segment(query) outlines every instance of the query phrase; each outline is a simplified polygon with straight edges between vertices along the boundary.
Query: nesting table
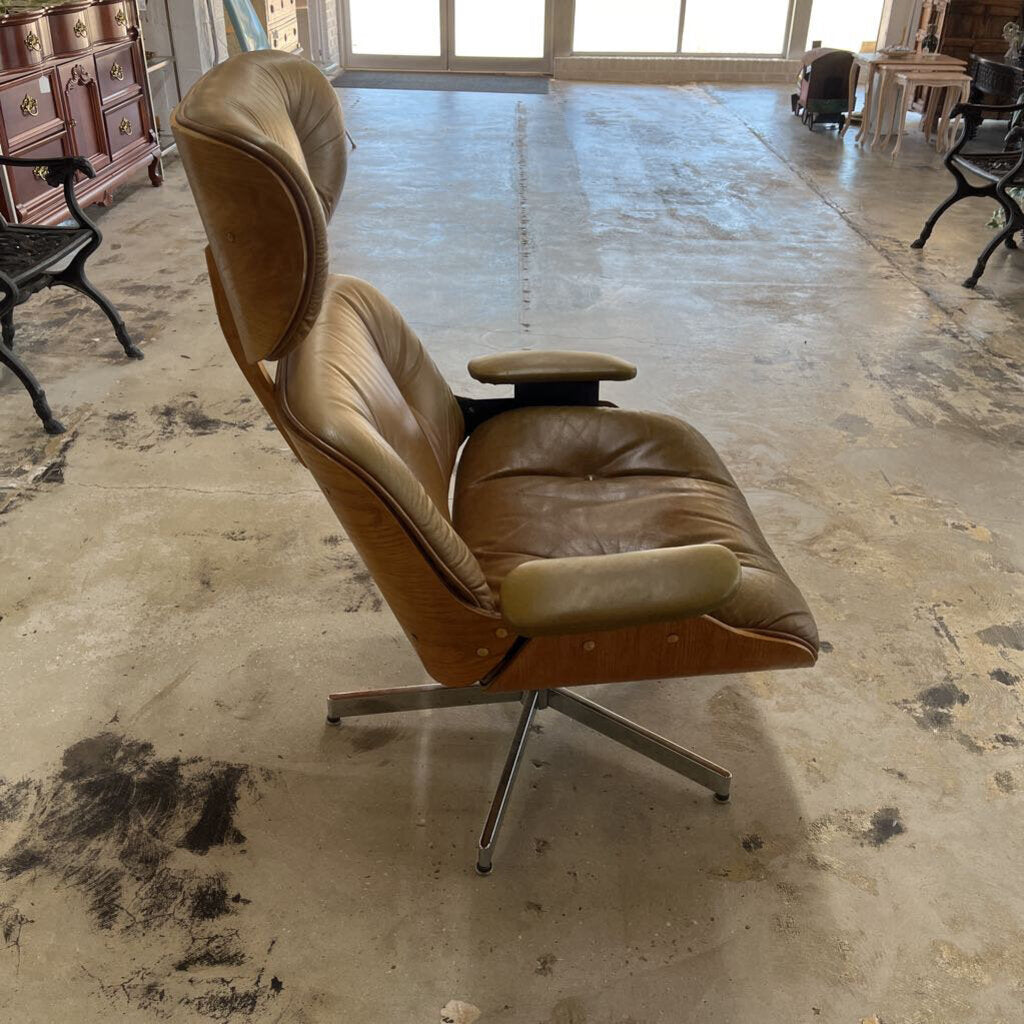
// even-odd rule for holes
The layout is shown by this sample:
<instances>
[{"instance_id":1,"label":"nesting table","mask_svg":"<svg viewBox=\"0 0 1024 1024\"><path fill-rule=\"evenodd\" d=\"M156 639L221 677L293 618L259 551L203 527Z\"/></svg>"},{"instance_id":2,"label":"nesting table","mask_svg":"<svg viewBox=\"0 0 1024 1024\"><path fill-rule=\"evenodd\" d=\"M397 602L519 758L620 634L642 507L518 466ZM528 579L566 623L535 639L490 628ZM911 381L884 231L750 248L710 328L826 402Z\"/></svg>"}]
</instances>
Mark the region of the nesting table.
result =
<instances>
[{"instance_id":1,"label":"nesting table","mask_svg":"<svg viewBox=\"0 0 1024 1024\"><path fill-rule=\"evenodd\" d=\"M967 74L930 71L919 72L899 71L894 75L897 94L893 125L897 133L897 139L892 152L893 160L899 156L904 138L907 112L916 88L921 87L928 89L928 98L921 125L927 139L932 125L936 126L936 147L943 152L951 147L956 122L950 119L955 102L966 102L970 95L972 80ZM889 140L887 134L883 141Z\"/></svg>"},{"instance_id":2,"label":"nesting table","mask_svg":"<svg viewBox=\"0 0 1024 1024\"><path fill-rule=\"evenodd\" d=\"M851 68L849 84L850 110L854 109L858 78L862 68L866 76L865 100L860 129L855 142L877 145L882 135L883 125L888 119L890 124L900 112L893 104L887 109L899 84L896 80L896 75L919 76L936 76L935 85L943 77L953 79L959 76L969 81L965 73L966 61L942 54L918 53L890 56L879 53L864 53L855 55ZM844 136L849 127L849 119L839 134ZM906 106L904 101L901 122L905 119ZM915 81L915 85L933 83ZM886 139L891 132L885 131Z\"/></svg>"}]
</instances>

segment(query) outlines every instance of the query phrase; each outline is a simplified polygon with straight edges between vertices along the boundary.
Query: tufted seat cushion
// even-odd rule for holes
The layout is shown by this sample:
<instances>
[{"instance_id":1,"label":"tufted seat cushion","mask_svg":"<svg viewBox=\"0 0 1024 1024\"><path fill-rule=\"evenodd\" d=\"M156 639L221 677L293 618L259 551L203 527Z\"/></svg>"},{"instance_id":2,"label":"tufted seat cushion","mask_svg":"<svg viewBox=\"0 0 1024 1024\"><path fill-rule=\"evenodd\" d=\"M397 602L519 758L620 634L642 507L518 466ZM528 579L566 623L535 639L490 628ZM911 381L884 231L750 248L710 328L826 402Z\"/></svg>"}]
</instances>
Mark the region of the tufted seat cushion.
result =
<instances>
[{"instance_id":1,"label":"tufted seat cushion","mask_svg":"<svg viewBox=\"0 0 1024 1024\"><path fill-rule=\"evenodd\" d=\"M723 544L737 556L744 570L740 590L712 616L730 626L795 639L817 652L817 629L806 603L771 550L733 478L706 439L686 422L664 415L601 407L545 407L515 410L490 419L473 432L458 465L453 510L454 526L478 560L496 596L505 576L516 566L530 559L594 555L703 543Z\"/></svg>"}]
</instances>

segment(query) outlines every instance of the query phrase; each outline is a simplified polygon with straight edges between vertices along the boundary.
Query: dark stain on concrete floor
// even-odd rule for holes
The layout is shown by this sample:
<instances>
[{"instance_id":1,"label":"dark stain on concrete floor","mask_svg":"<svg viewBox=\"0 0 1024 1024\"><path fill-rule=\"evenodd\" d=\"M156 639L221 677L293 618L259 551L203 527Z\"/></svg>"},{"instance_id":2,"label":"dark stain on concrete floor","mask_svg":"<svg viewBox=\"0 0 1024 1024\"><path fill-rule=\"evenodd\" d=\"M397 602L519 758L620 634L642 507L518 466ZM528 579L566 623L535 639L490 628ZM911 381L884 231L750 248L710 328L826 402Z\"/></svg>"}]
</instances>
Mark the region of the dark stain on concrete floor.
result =
<instances>
[{"instance_id":1,"label":"dark stain on concrete floor","mask_svg":"<svg viewBox=\"0 0 1024 1024\"><path fill-rule=\"evenodd\" d=\"M281 989L262 982L267 964L254 968L243 981L229 972L266 957L246 946L240 929L249 900L231 892L225 872L204 867L204 858L212 849L243 845L245 837L234 822L242 788L257 789L252 770L245 765L178 757L158 757L152 745L108 731L82 740L65 750L60 765L49 777L0 783L0 850L7 832L13 840L0 856L0 878L7 883L0 916L5 945L19 944L30 920L18 906L31 904L35 886L48 885L77 891L96 930L121 937L142 951L156 944L156 956L126 979L89 976L111 998L156 1010L174 1001L202 1016L224 1021L252 1014Z\"/></svg>"},{"instance_id":2,"label":"dark stain on concrete floor","mask_svg":"<svg viewBox=\"0 0 1024 1024\"><path fill-rule=\"evenodd\" d=\"M199 436L212 434L223 429L249 430L252 426L252 422L224 420L211 416L205 412L194 398L188 398L152 408L152 414L159 424L162 436L168 437L183 432Z\"/></svg>"},{"instance_id":3,"label":"dark stain on concrete floor","mask_svg":"<svg viewBox=\"0 0 1024 1024\"><path fill-rule=\"evenodd\" d=\"M913 700L903 700L896 702L898 707L909 712L920 727L928 729L939 729L951 726L955 720L955 708L968 704L971 696L950 679L943 682L919 691Z\"/></svg>"},{"instance_id":4,"label":"dark stain on concrete floor","mask_svg":"<svg viewBox=\"0 0 1024 1024\"><path fill-rule=\"evenodd\" d=\"M884 807L874 812L871 818L869 827L865 830L864 839L873 846L881 846L897 836L904 833L906 829L901 819L898 808L892 807Z\"/></svg>"},{"instance_id":5,"label":"dark stain on concrete floor","mask_svg":"<svg viewBox=\"0 0 1024 1024\"><path fill-rule=\"evenodd\" d=\"M1010 648L1019 651L1024 651L1024 621L1002 625L994 625L982 630L977 634L983 643L993 646Z\"/></svg>"},{"instance_id":6,"label":"dark stain on concrete floor","mask_svg":"<svg viewBox=\"0 0 1024 1024\"><path fill-rule=\"evenodd\" d=\"M1002 668L998 668L990 671L989 676L995 681L1007 686L1013 686L1020 682L1020 677L1013 674L1007 670Z\"/></svg>"}]
</instances>

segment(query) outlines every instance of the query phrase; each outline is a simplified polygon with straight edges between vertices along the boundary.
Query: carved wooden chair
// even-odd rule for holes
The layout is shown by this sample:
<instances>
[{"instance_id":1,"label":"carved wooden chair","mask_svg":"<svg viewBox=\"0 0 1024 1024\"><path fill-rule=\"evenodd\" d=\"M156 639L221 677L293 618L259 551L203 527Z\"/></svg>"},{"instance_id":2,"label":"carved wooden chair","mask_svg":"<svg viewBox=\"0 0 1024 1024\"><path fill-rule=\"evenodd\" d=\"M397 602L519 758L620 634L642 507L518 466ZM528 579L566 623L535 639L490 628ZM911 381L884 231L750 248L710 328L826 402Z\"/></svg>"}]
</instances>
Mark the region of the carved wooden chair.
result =
<instances>
[{"instance_id":1,"label":"carved wooden chair","mask_svg":"<svg viewBox=\"0 0 1024 1024\"><path fill-rule=\"evenodd\" d=\"M172 118L175 137L209 241L207 259L221 328L239 367L298 458L313 475L436 684L330 694L327 720L416 709L520 701L522 713L479 844L477 869L485 874L535 713L551 708L729 798L732 774L710 761L621 717L569 689L588 684L811 666L818 653L816 627L804 600L770 549L737 485L705 438L679 418L600 405L599 381L630 379L636 368L611 356L585 352L513 352L473 360L469 371L480 382L513 386L514 396L484 399L455 397L399 311L367 282L328 273L327 223L341 194L346 168L343 119L336 95L316 67L303 60L271 51L238 55L208 72L185 97Z\"/></svg>"},{"instance_id":2,"label":"carved wooden chair","mask_svg":"<svg viewBox=\"0 0 1024 1024\"><path fill-rule=\"evenodd\" d=\"M0 216L0 289L4 293L0 305L0 324L2 328L0 359L22 382L47 433L60 434L66 429L53 415L43 389L35 377L14 352L14 308L39 291L57 285L67 286L91 298L110 320L118 340L129 357L142 360L144 354L133 342L117 309L89 280L85 272L85 262L103 242L100 230L85 214L75 196L74 185L78 172L94 178L95 173L89 161L80 156L42 159L23 159L0 156L0 166L29 168L52 188L63 186L66 204L76 225L51 227L27 224L10 224Z\"/></svg>"}]
</instances>

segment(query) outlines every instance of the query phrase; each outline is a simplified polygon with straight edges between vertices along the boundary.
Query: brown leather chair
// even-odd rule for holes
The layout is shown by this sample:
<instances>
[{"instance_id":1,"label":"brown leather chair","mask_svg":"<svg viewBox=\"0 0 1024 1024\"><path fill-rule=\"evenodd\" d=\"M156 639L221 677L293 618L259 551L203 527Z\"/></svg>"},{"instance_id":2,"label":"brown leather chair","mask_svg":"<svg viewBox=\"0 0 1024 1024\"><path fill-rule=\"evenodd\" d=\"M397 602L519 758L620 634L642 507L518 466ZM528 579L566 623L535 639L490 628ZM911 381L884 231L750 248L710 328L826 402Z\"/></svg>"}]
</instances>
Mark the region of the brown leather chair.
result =
<instances>
[{"instance_id":1,"label":"brown leather chair","mask_svg":"<svg viewBox=\"0 0 1024 1024\"><path fill-rule=\"evenodd\" d=\"M730 794L730 772L566 689L586 684L810 666L817 660L817 630L806 603L773 554L732 477L704 436L675 417L620 409L598 401L599 381L633 378L636 368L618 358L589 352L517 352L474 359L468 366L475 380L514 387L514 397L480 399L455 396L398 310L366 281L329 274L327 227L347 173L343 118L335 92L312 63L266 50L236 56L205 74L174 111L173 130L209 241L207 259L222 330L239 366L286 440L320 486L436 684L329 695L328 718L516 700L524 709L480 843L478 870L490 871L493 846L535 712L551 707L696 781L725 801Z\"/></svg>"}]
</instances>

